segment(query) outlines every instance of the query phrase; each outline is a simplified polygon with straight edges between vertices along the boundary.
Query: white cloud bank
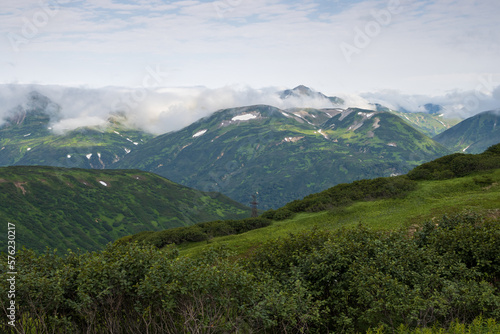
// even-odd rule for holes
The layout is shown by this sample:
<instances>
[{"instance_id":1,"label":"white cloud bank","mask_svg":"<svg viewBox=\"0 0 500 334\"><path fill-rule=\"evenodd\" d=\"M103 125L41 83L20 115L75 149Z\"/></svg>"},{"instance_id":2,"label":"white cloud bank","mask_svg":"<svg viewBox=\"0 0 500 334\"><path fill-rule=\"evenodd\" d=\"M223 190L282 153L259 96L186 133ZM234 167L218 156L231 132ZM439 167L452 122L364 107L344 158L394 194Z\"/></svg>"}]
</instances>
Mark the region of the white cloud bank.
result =
<instances>
[{"instance_id":1,"label":"white cloud bank","mask_svg":"<svg viewBox=\"0 0 500 334\"><path fill-rule=\"evenodd\" d=\"M32 91L36 91L46 96L61 107L59 118L54 120L53 130L59 133L84 126L103 125L112 113L123 112L127 117L129 124L152 133L159 134L180 129L220 109L259 104L266 104L281 108L298 107L308 107L323 108L333 106L328 100L303 97L291 97L285 100L280 99L277 93L281 88L272 87L260 89L255 89L248 87L226 87L215 89L211 89L203 87L163 88L148 89L142 88L130 88L110 87L97 89L36 85L0 85L0 119L4 119L12 113L13 108L19 105L26 106L28 94Z\"/></svg>"},{"instance_id":2,"label":"white cloud bank","mask_svg":"<svg viewBox=\"0 0 500 334\"><path fill-rule=\"evenodd\" d=\"M116 112L124 112L130 125L155 134L178 130L221 109L260 104L270 105L284 109L294 107L328 108L333 106L327 99L300 97L292 97L282 100L277 92L284 88L270 87L259 89L237 86L212 89L202 87L160 88L150 89L110 87L99 89L38 85L0 85L0 122L10 115L16 106L26 106L28 94L33 91L39 92L61 107L60 113L57 118L53 118L52 129L58 133L84 126L104 125L110 115ZM353 107L372 109L374 102L396 110L404 109L411 112L424 111L424 105L430 103L443 106L443 114L447 117L467 118L483 111L500 108L500 85L488 87L484 86L472 91L454 91L439 96L411 95L392 90L387 90L358 94L335 94L345 100L344 108ZM494 80L488 80L489 84L494 84Z\"/></svg>"}]
</instances>

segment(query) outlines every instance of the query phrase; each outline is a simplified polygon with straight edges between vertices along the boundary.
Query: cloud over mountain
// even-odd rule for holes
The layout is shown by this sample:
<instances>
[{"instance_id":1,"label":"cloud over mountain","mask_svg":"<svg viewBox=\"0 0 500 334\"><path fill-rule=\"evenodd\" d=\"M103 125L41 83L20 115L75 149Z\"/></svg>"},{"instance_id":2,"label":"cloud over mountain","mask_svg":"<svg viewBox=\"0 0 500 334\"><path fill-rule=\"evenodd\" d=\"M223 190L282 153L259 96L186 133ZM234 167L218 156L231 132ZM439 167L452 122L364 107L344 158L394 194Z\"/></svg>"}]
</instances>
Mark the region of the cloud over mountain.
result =
<instances>
[{"instance_id":1,"label":"cloud over mountain","mask_svg":"<svg viewBox=\"0 0 500 334\"><path fill-rule=\"evenodd\" d=\"M0 118L4 119L17 105L26 106L27 97L31 91L36 91L46 96L61 107L60 119L54 121L53 128L59 132L83 126L90 126L103 124L112 113L121 112L125 114L131 125L158 134L180 129L203 117L207 116L219 109L258 104L269 104L280 108L299 107L331 107L332 103L325 99L305 96L295 97L282 100L277 93L280 88L273 87L258 89L237 86L212 89L203 87L159 88L155 89L110 87L98 89L36 85L0 85Z\"/></svg>"},{"instance_id":2,"label":"cloud over mountain","mask_svg":"<svg viewBox=\"0 0 500 334\"><path fill-rule=\"evenodd\" d=\"M295 107L328 108L335 106L326 96L318 92L308 95L293 94L284 98L280 97L283 87L269 87L257 89L246 86L227 86L214 89L203 87L155 88L129 88L117 87L93 88L40 85L0 85L0 125L18 105L27 108L29 93L35 91L47 97L53 102L61 107L57 118L52 119L52 128L58 133L84 126L103 125L113 113L120 112L125 115L129 125L157 134L178 130L220 109L259 104L265 104L283 109ZM448 117L468 118L482 111L500 108L500 86L486 87L472 91L454 91L438 96L415 95L405 94L395 90L385 90L355 94L334 94L344 101L343 108L352 107L374 109L374 102L396 110L403 110L411 112L426 111L425 104L433 104L443 107L441 113Z\"/></svg>"}]
</instances>

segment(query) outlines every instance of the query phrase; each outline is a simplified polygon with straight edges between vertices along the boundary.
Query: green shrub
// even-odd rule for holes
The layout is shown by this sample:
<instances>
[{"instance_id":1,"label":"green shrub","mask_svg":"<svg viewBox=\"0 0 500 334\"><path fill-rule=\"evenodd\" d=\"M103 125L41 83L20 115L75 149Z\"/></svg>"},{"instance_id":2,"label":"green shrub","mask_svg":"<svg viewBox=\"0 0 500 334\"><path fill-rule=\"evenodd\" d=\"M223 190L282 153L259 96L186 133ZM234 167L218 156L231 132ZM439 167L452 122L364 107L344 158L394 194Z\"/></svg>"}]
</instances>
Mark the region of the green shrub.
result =
<instances>
[{"instance_id":1,"label":"green shrub","mask_svg":"<svg viewBox=\"0 0 500 334\"><path fill-rule=\"evenodd\" d=\"M391 232L375 232L360 226L355 229L345 229L331 232L323 231L305 232L269 242L256 251L250 260L250 266L256 273L269 272L285 286L290 286L298 280L306 287L313 298L312 302L318 302L322 304L320 320L311 322L309 326L317 332L364 332L376 324L391 332L402 326L406 328L425 327L436 325L447 326L458 319L469 323L482 314L486 317L499 318L500 295L498 289L500 257L500 221L490 220L473 213L465 213L451 217L445 217L439 221L425 224L412 238L406 230Z\"/></svg>"},{"instance_id":2,"label":"green shrub","mask_svg":"<svg viewBox=\"0 0 500 334\"><path fill-rule=\"evenodd\" d=\"M294 212L316 212L349 205L355 201L367 201L379 199L395 198L399 198L403 197L416 188L416 182L404 176L397 176L397 177L375 178L377 179L355 181L349 184L340 184L319 193L307 196L302 200L297 200L287 204L284 208Z\"/></svg>"},{"instance_id":3,"label":"green shrub","mask_svg":"<svg viewBox=\"0 0 500 334\"><path fill-rule=\"evenodd\" d=\"M290 210L285 207L283 208L281 208L275 211L273 218L275 220L279 220L277 221L288 219L292 217L293 217L294 213Z\"/></svg>"},{"instance_id":4,"label":"green shrub","mask_svg":"<svg viewBox=\"0 0 500 334\"><path fill-rule=\"evenodd\" d=\"M475 172L500 168L500 143L489 148L484 152L476 155L459 153L452 154L418 166L412 170L407 174L410 179L415 180L440 180L466 176Z\"/></svg>"}]
</instances>

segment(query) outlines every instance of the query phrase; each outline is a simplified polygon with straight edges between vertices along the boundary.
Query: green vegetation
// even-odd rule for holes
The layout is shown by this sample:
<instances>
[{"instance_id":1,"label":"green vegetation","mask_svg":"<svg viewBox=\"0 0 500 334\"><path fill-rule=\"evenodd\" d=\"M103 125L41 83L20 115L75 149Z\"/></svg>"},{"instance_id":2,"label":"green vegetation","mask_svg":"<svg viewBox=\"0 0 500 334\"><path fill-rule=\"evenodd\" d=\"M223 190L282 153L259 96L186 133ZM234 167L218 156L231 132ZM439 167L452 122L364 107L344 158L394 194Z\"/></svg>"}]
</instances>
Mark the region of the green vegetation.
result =
<instances>
[{"instance_id":1,"label":"green vegetation","mask_svg":"<svg viewBox=\"0 0 500 334\"><path fill-rule=\"evenodd\" d=\"M390 112L398 116L423 133L431 138L443 132L459 123L462 120L455 118L449 119L442 116L438 114L432 114L424 112L405 112L390 110L385 107L384 111Z\"/></svg>"},{"instance_id":2,"label":"green vegetation","mask_svg":"<svg viewBox=\"0 0 500 334\"><path fill-rule=\"evenodd\" d=\"M62 257L50 251L40 255L28 250L21 250L17 257L17 271L24 273L16 279L16 297L17 331L29 333L180 333L326 333L330 332L353 333L357 332L382 333L433 333L432 328L497 330L500 313L499 279L500 275L500 217L486 217L469 212L419 224L412 230L403 228L392 231L374 231L365 226L331 231L316 229L270 241L259 247L247 258L235 258L225 247L208 245L203 254L196 257L182 256L172 245L159 251L156 247L130 243L110 244L105 250L92 253L69 253ZM9 284L3 262L0 278L0 293L5 311ZM3 316L0 325L4 333L14 332Z\"/></svg>"},{"instance_id":3,"label":"green vegetation","mask_svg":"<svg viewBox=\"0 0 500 334\"><path fill-rule=\"evenodd\" d=\"M0 220L6 223L10 222L16 225L18 244L41 252L46 248L94 250L101 249L108 243L124 236L144 231L157 231L177 227L192 225L197 223L223 219L236 219L250 216L250 209L220 194L200 192L174 183L157 175L134 170L91 170L44 167L13 166L0 168ZM5 238L1 243L3 249L6 242Z\"/></svg>"},{"instance_id":4,"label":"green vegetation","mask_svg":"<svg viewBox=\"0 0 500 334\"><path fill-rule=\"evenodd\" d=\"M265 241L286 236L290 233L297 233L317 227L330 230L346 227L354 227L361 222L376 230L395 229L419 223L424 220L436 218L444 214L455 214L467 209L494 215L499 208L500 196L500 163L496 169L475 172L468 176L442 180L412 180L405 176L377 179L338 185L320 193L311 195L299 201L295 201L277 210L270 210L262 214L262 217L275 220L271 226L255 230L239 235L212 238L211 244L223 244L243 256ZM195 255L204 252L205 243L190 243L179 247L186 254ZM466 155L481 161L485 156L487 161L492 158L487 156L497 145L484 155ZM318 208L326 210L317 212ZM361 188L365 193L359 192ZM382 197L376 198L377 194Z\"/></svg>"},{"instance_id":5,"label":"green vegetation","mask_svg":"<svg viewBox=\"0 0 500 334\"><path fill-rule=\"evenodd\" d=\"M469 175L476 172L499 168L500 164L500 145L496 145L489 148L483 153L476 155L458 153L446 156L424 164L417 167L408 173L408 177L414 180L434 180L447 179ZM483 180L487 183L489 181Z\"/></svg>"},{"instance_id":6,"label":"green vegetation","mask_svg":"<svg viewBox=\"0 0 500 334\"><path fill-rule=\"evenodd\" d=\"M417 174L360 181L340 185L263 214L260 218L228 221L217 220L192 226L159 232L147 232L124 238L100 251L89 253L69 252L62 256L50 250L41 255L31 250L20 250L16 257L16 271L23 273L16 278L16 330L8 326L6 316L0 320L0 330L5 332L46 333L285 333L466 333L498 333L500 316L500 184L500 144L479 155L450 155L416 169ZM9 284L6 263L0 263L0 297L6 313ZM9 179L19 194L33 190L17 176ZM136 171L109 171L106 189L112 189L115 176ZM84 180L103 187L95 175ZM64 176L59 178L66 186L72 179ZM56 182L48 175L44 182ZM437 170L448 171L444 178Z\"/></svg>"},{"instance_id":7,"label":"green vegetation","mask_svg":"<svg viewBox=\"0 0 500 334\"><path fill-rule=\"evenodd\" d=\"M159 248L172 244L181 244L185 242L192 242L207 241L214 237L225 236L239 234L252 230L268 226L272 223L269 219L261 218L250 218L246 219L238 220L213 221L204 223L200 223L189 227L181 227L157 232L147 231L131 236L124 237L116 242L141 242L153 245Z\"/></svg>"}]
</instances>

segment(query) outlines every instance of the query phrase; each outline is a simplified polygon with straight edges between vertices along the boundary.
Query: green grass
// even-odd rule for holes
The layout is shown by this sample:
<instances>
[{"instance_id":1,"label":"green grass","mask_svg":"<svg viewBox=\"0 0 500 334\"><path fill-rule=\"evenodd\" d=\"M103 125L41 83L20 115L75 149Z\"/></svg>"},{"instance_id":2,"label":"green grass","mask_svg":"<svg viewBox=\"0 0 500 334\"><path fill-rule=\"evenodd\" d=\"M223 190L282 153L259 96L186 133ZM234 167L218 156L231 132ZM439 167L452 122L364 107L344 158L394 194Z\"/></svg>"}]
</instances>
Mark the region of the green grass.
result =
<instances>
[{"instance_id":1,"label":"green grass","mask_svg":"<svg viewBox=\"0 0 500 334\"><path fill-rule=\"evenodd\" d=\"M466 177L440 181L422 181L418 183L417 189L402 199L391 199L362 202L357 202L351 205L317 213L301 213L290 219L282 221L274 221L271 226L236 235L214 238L208 242L189 243L180 245L181 252L187 255L194 255L202 253L208 244L223 244L238 254L243 255L264 242L308 229L317 228L330 230L353 227L361 223L373 229L394 229L424 222L435 218L439 218L445 214L453 214L467 210L482 211L499 209L500 197L500 169L476 174ZM493 182L490 186L485 187L476 183L477 176L489 176Z\"/></svg>"}]
</instances>

